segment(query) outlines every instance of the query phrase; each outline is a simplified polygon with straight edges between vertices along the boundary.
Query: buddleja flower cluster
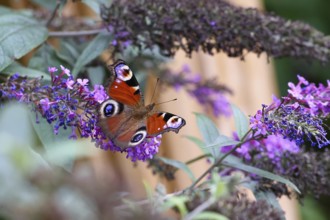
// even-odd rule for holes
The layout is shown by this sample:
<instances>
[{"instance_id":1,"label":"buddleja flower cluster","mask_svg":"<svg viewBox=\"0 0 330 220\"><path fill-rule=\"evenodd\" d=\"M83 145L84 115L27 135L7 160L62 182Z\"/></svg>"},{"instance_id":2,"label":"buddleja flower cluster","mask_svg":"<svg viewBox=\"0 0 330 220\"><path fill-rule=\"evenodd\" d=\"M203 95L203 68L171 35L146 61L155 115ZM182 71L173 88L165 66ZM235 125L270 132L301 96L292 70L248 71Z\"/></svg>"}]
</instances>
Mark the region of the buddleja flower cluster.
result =
<instances>
[{"instance_id":1,"label":"buddleja flower cluster","mask_svg":"<svg viewBox=\"0 0 330 220\"><path fill-rule=\"evenodd\" d=\"M131 0L127 1L115 0L110 7L102 7L101 16L108 29L115 39L113 43L116 52L120 52L129 45L135 46L140 49L157 47L163 55L172 56L180 49L185 51L188 56L195 51L201 50L211 55L221 51L232 57L239 57L243 59L247 51L255 53L259 55L264 52L269 56L278 57L288 56L293 57L313 58L325 62L329 61L330 41L325 35L308 25L298 21L289 21L275 15L263 14L256 9L236 7L223 0L210 0L206 1L194 0L185 0L181 1L171 0L161 0L149 1Z\"/></svg>"},{"instance_id":2,"label":"buddleja flower cluster","mask_svg":"<svg viewBox=\"0 0 330 220\"><path fill-rule=\"evenodd\" d=\"M46 119L48 123L53 125L53 129L55 134L61 133L60 128L67 129L71 129L71 134L68 138L76 139L78 135L82 138L91 138L97 146L105 150L109 150L123 152L120 148L114 145L106 136L98 124L99 117L98 114L98 107L108 96L102 85L95 85L92 91L88 87L88 79L74 79L69 70L62 66L60 71L54 67L48 68L51 78L51 85L42 85L42 79L29 79L26 77L21 77L17 74L10 76L6 82L0 84L0 89L3 99L13 99L30 105L36 114L36 120L38 124L40 121L39 117ZM124 150L132 161L140 160L144 161L153 157L158 151L161 136L158 136L150 138L146 138L145 142L133 148L128 148Z\"/></svg>"},{"instance_id":3,"label":"buddleja flower cluster","mask_svg":"<svg viewBox=\"0 0 330 220\"><path fill-rule=\"evenodd\" d=\"M164 72L160 77L161 81L169 85L173 86L177 90L184 88L186 92L194 98L207 110L212 111L213 115L217 117L220 115L230 116L231 112L230 104L225 95L232 93L230 89L223 85L217 83L217 79L203 80L199 74L194 75L188 66L184 65L181 71L177 73L173 73L169 71Z\"/></svg>"},{"instance_id":4,"label":"buddleja flower cluster","mask_svg":"<svg viewBox=\"0 0 330 220\"><path fill-rule=\"evenodd\" d=\"M304 77L298 76L299 81L297 84L289 83L288 95L281 100L274 97L273 102L269 106L263 105L263 109L258 111L257 114L250 118L250 123L253 133L254 140L251 140L243 144L236 152L247 163L282 176L292 181L303 193L297 196L300 198L309 193L317 197L321 195L330 195L329 187L330 171L329 162L330 156L328 148L319 152L318 148L324 148L329 145L330 141L326 138L328 127L323 122L329 117L330 107L330 80L327 85L310 83ZM290 196L292 193L285 184L252 175L251 177L258 182L257 188L261 190L271 190L278 196L286 195ZM319 147L306 151L308 145Z\"/></svg>"},{"instance_id":5,"label":"buddleja flower cluster","mask_svg":"<svg viewBox=\"0 0 330 220\"><path fill-rule=\"evenodd\" d=\"M327 86L321 84L317 87L314 83L310 83L302 77L298 76L299 80L298 84L289 83L290 90L288 90L289 95L280 100L275 97L272 104L268 106L264 105L262 110L259 110L255 116L251 117L250 121L251 127L255 134L268 135L272 134L279 135L288 140L293 141L299 146L307 142L311 143L312 146L317 146L320 148L329 144L330 142L326 136L327 132L325 128L324 119L329 116L330 100L330 80Z\"/></svg>"}]
</instances>

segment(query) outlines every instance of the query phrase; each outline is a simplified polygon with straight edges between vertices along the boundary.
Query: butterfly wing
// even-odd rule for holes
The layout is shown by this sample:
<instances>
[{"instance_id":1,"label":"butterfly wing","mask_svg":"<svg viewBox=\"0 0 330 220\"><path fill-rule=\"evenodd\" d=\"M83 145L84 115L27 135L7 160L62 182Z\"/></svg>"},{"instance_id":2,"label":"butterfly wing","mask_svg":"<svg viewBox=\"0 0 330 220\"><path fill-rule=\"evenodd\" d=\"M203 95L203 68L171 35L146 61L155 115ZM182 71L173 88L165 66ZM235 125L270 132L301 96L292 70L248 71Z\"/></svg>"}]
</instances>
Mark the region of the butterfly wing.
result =
<instances>
[{"instance_id":1,"label":"butterfly wing","mask_svg":"<svg viewBox=\"0 0 330 220\"><path fill-rule=\"evenodd\" d=\"M139 85L133 73L123 60L119 60L109 67L112 74L110 78L110 82L108 88L109 99L104 101L100 106L99 111L100 118L99 123L108 138L112 140L114 144L122 149L135 146L142 142L147 135L146 128L146 122L142 120L137 120L132 117L135 108L143 105L143 99L139 87Z\"/></svg>"},{"instance_id":2,"label":"butterfly wing","mask_svg":"<svg viewBox=\"0 0 330 220\"><path fill-rule=\"evenodd\" d=\"M186 123L184 119L176 115L166 112L159 112L151 115L147 118L147 134L150 136L155 136L162 133L170 131L174 131L174 132L178 133L179 131Z\"/></svg>"},{"instance_id":3,"label":"butterfly wing","mask_svg":"<svg viewBox=\"0 0 330 220\"><path fill-rule=\"evenodd\" d=\"M112 74L110 78L110 81L108 89L108 95L113 99L125 105L132 106L143 105L143 100L138 81L131 70L125 62L121 60L117 60L114 64L109 66L109 68Z\"/></svg>"}]
</instances>

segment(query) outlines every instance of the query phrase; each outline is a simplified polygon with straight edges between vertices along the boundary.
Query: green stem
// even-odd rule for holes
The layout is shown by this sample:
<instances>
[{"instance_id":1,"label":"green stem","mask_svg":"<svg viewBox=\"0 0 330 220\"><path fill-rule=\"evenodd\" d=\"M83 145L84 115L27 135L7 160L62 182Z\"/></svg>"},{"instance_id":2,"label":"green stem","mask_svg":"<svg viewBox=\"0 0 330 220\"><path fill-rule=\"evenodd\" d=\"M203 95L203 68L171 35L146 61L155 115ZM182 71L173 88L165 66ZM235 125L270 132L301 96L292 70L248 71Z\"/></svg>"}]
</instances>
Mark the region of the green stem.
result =
<instances>
[{"instance_id":1,"label":"green stem","mask_svg":"<svg viewBox=\"0 0 330 220\"><path fill-rule=\"evenodd\" d=\"M216 167L220 165L224 159L238 149L240 146L250 140L244 140L246 139L248 135L252 130L251 129L241 138L242 142L238 144L225 154L221 157L211 166L191 185L188 189L193 189L202 179Z\"/></svg>"},{"instance_id":2,"label":"green stem","mask_svg":"<svg viewBox=\"0 0 330 220\"><path fill-rule=\"evenodd\" d=\"M202 155L201 155L197 157L187 161L187 162L184 163L187 165L192 164L193 163L204 158L210 157L212 155L210 154L204 154Z\"/></svg>"},{"instance_id":3,"label":"green stem","mask_svg":"<svg viewBox=\"0 0 330 220\"><path fill-rule=\"evenodd\" d=\"M49 37L72 37L79 36L92 35L96 35L100 33L101 32L106 32L106 29L93 29L93 30L75 31L65 31L53 32L49 32Z\"/></svg>"}]
</instances>

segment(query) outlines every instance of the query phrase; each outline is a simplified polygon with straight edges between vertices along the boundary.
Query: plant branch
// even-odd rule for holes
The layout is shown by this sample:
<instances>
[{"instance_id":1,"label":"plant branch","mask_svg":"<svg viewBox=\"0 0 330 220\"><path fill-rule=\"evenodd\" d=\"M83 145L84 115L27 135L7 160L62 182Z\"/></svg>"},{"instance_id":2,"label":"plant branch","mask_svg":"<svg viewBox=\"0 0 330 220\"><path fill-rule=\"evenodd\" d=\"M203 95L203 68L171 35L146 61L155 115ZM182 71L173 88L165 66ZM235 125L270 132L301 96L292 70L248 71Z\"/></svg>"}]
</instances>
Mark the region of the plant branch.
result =
<instances>
[{"instance_id":1,"label":"plant branch","mask_svg":"<svg viewBox=\"0 0 330 220\"><path fill-rule=\"evenodd\" d=\"M208 208L213 204L214 204L215 200L212 198L208 199L208 200L201 204L188 214L182 219L185 220L190 220L194 219L194 217Z\"/></svg>"},{"instance_id":2,"label":"plant branch","mask_svg":"<svg viewBox=\"0 0 330 220\"><path fill-rule=\"evenodd\" d=\"M222 161L228 156L232 153L242 145L242 143L241 143L237 145L224 155L220 158L211 166L192 184L188 189L191 189L195 187L204 177L216 167L221 164Z\"/></svg>"},{"instance_id":3,"label":"plant branch","mask_svg":"<svg viewBox=\"0 0 330 220\"><path fill-rule=\"evenodd\" d=\"M211 156L211 154L205 154L201 155L190 160L189 160L186 162L184 163L187 165L191 164L201 159L206 158Z\"/></svg>"},{"instance_id":4,"label":"plant branch","mask_svg":"<svg viewBox=\"0 0 330 220\"><path fill-rule=\"evenodd\" d=\"M46 25L48 28L55 17L58 10L60 6L60 2L61 1L57 0L56 5L51 15L46 24Z\"/></svg>"},{"instance_id":5,"label":"plant branch","mask_svg":"<svg viewBox=\"0 0 330 220\"><path fill-rule=\"evenodd\" d=\"M195 187L204 177L216 167L220 165L223 160L237 149L243 144L249 140L245 140L248 136L248 134L252 131L251 129L243 136L242 141L242 142L238 144L225 154L221 157L211 166L191 185L188 189L191 189Z\"/></svg>"},{"instance_id":6,"label":"plant branch","mask_svg":"<svg viewBox=\"0 0 330 220\"><path fill-rule=\"evenodd\" d=\"M107 32L105 28L101 28L103 29L86 30L82 31L65 31L53 32L49 32L49 37L74 37L79 36L92 35L96 35L102 32Z\"/></svg>"}]
</instances>

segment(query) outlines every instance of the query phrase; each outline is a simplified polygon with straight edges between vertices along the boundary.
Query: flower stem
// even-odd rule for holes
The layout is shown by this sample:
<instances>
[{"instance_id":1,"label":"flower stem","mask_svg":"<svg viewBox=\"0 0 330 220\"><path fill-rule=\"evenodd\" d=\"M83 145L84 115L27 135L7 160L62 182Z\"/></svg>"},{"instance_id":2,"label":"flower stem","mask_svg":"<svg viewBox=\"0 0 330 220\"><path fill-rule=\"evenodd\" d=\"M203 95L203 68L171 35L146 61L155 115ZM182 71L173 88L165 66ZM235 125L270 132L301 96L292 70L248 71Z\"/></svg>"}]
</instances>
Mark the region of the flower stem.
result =
<instances>
[{"instance_id":1,"label":"flower stem","mask_svg":"<svg viewBox=\"0 0 330 220\"><path fill-rule=\"evenodd\" d=\"M216 167L220 165L225 158L235 151L243 144L250 140L245 140L248 136L251 131L252 131L251 129L246 132L246 133L242 138L241 140L242 142L238 144L225 154L221 157L211 166L187 189L189 190L193 189L202 179Z\"/></svg>"},{"instance_id":2,"label":"flower stem","mask_svg":"<svg viewBox=\"0 0 330 220\"><path fill-rule=\"evenodd\" d=\"M201 155L197 157L187 161L187 162L184 163L187 165L191 164L201 159L206 158L211 156L211 154L204 154L202 155Z\"/></svg>"}]
</instances>

